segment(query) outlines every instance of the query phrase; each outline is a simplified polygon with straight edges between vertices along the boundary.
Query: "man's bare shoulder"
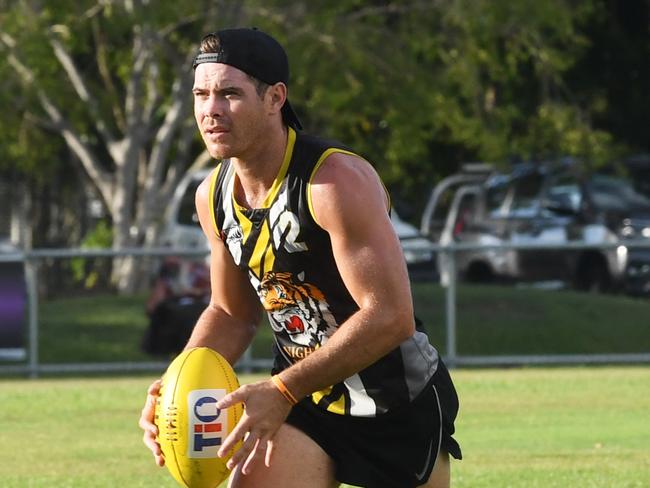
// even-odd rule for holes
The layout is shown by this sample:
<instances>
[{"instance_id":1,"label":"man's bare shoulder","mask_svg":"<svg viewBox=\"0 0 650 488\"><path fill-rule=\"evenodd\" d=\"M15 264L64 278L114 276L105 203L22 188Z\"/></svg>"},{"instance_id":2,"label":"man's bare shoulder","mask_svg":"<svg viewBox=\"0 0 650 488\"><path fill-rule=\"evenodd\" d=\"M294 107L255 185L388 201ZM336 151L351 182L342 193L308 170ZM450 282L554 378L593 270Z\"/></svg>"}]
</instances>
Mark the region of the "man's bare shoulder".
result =
<instances>
[{"instance_id":1,"label":"man's bare shoulder","mask_svg":"<svg viewBox=\"0 0 650 488\"><path fill-rule=\"evenodd\" d=\"M196 200L197 204L200 202L205 203L209 200L210 196L210 190L212 183L213 177L219 166L210 171L207 175L201 182L197 188L196 193Z\"/></svg>"},{"instance_id":2,"label":"man's bare shoulder","mask_svg":"<svg viewBox=\"0 0 650 488\"><path fill-rule=\"evenodd\" d=\"M322 163L313 178L312 184L317 185L351 185L362 184L379 180L375 170L369 162L359 156L352 154L340 152L333 152Z\"/></svg>"},{"instance_id":3,"label":"man's bare shoulder","mask_svg":"<svg viewBox=\"0 0 650 488\"><path fill-rule=\"evenodd\" d=\"M219 239L217 226L211 208L211 188L215 173L219 168L218 166L209 173L198 186L195 195L195 206L199 219L200 224L204 232L212 245L215 241Z\"/></svg>"},{"instance_id":4,"label":"man's bare shoulder","mask_svg":"<svg viewBox=\"0 0 650 488\"><path fill-rule=\"evenodd\" d=\"M333 153L327 157L314 176L311 183L311 201L314 212L314 217L321 226L327 227L332 218L347 216L351 218L356 218L367 210L387 211L388 200L385 189L377 173L370 163L359 156L343 153Z\"/></svg>"}]
</instances>

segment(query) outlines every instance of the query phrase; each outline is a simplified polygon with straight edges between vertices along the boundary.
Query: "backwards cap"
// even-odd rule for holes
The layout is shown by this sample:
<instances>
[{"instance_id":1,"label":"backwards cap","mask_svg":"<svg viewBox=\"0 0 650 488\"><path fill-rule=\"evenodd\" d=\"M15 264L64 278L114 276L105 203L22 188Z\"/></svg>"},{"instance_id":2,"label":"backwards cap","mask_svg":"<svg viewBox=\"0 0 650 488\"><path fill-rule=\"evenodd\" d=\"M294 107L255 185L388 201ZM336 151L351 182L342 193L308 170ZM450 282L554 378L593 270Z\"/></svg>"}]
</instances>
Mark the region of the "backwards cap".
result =
<instances>
[{"instance_id":1,"label":"backwards cap","mask_svg":"<svg viewBox=\"0 0 650 488\"><path fill-rule=\"evenodd\" d=\"M220 47L217 53L199 53L193 63L193 70L198 65L204 63L220 63L232 66L265 83L271 85L281 82L288 86L289 78L289 66L287 56L282 46L272 37L256 29L242 28L221 30L207 35L212 35L218 38ZM282 108L282 113L285 123L297 130L302 129L302 125L287 98Z\"/></svg>"}]
</instances>

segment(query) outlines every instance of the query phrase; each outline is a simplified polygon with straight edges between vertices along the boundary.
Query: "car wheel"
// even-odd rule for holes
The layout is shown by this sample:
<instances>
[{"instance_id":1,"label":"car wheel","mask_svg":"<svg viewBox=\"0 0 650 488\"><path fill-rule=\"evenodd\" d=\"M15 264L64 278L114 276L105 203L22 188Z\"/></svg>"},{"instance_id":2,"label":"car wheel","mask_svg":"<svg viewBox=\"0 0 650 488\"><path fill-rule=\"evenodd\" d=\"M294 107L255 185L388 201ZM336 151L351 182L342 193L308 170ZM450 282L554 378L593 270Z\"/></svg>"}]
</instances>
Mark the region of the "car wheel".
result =
<instances>
[{"instance_id":1,"label":"car wheel","mask_svg":"<svg viewBox=\"0 0 650 488\"><path fill-rule=\"evenodd\" d=\"M603 257L599 255L590 255L581 260L576 277L576 290L598 293L604 293L609 292L612 288L612 282L610 274L605 261Z\"/></svg>"},{"instance_id":2,"label":"car wheel","mask_svg":"<svg viewBox=\"0 0 650 488\"><path fill-rule=\"evenodd\" d=\"M471 283L480 283L484 284L489 283L493 283L496 281L496 277L493 271L490 266L485 263L481 262L475 262L470 264L465 273L465 280Z\"/></svg>"}]
</instances>

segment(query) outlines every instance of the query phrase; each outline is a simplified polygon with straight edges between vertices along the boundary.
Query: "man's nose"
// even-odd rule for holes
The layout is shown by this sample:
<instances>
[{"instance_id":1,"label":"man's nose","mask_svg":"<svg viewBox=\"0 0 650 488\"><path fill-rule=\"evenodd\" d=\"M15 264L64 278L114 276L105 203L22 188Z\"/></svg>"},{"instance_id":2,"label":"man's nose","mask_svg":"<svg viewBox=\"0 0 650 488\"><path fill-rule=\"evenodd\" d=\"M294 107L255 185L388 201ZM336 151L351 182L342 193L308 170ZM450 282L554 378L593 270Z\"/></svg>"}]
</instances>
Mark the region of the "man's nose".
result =
<instances>
[{"instance_id":1,"label":"man's nose","mask_svg":"<svg viewBox=\"0 0 650 488\"><path fill-rule=\"evenodd\" d=\"M223 114L223 105L219 97L213 94L212 94L205 100L204 107L204 115L214 118L219 117Z\"/></svg>"}]
</instances>

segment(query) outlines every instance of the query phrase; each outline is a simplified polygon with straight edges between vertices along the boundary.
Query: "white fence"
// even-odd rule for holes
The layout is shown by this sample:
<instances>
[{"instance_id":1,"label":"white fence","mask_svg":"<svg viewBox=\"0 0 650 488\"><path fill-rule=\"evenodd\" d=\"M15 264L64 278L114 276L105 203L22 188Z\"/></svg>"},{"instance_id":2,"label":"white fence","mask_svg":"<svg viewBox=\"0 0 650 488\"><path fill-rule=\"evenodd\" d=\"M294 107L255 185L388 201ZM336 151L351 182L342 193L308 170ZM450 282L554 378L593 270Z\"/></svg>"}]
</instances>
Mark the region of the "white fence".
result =
<instances>
[{"instance_id":1,"label":"white fence","mask_svg":"<svg viewBox=\"0 0 650 488\"><path fill-rule=\"evenodd\" d=\"M43 373L63 373L161 371L167 366L168 362L123 362L44 364L39 359L39 304L37 267L43 260L81 258L109 258L129 256L159 257L171 255L178 256L205 256L205 251L193 249L173 249L169 248L139 249L116 250L108 249L47 249L5 254L0 254L0 262L23 262L25 273L27 304L27 333L26 364L0 364L0 374L26 374L34 378ZM493 249L501 250L524 249L616 249L621 243L613 243L609 245L598 245L583 243L572 243L561 245L514 245L482 246L463 244L444 246L434 246L435 250L449 256L449 280L445 288L445 306L446 352L444 359L450 367L467 366L492 366L546 364L650 363L650 352L611 354L580 354L510 355L472 356L458 354L456 327L456 312L457 274L455 270L456 254L460 252ZM235 367L243 372L269 368L272 363L270 358L254 359L249 350ZM626 242L626 247L650 249L648 242Z\"/></svg>"}]
</instances>

